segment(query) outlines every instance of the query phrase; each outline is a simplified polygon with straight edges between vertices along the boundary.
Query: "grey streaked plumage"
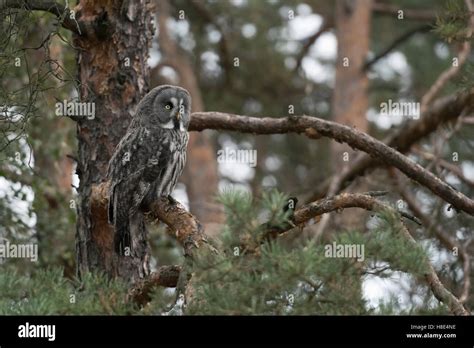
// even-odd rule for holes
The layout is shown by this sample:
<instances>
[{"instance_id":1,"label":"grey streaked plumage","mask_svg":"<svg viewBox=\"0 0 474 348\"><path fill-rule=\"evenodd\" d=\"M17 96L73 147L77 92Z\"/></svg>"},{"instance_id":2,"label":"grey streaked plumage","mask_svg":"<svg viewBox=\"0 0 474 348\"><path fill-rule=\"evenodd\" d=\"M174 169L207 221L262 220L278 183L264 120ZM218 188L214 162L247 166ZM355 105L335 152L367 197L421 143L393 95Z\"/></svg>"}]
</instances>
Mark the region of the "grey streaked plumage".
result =
<instances>
[{"instance_id":1,"label":"grey streaked plumage","mask_svg":"<svg viewBox=\"0 0 474 348\"><path fill-rule=\"evenodd\" d=\"M188 92L180 87L165 85L153 89L139 102L136 114L125 135L118 145L109 163L108 176L110 183L108 215L109 221L115 228L115 237L114 242L116 251L123 255L128 247L132 251L134 234L144 223L144 217L139 207L147 205L160 196L167 196L171 194L183 170L186 160L186 149L189 137L187 130L190 118L191 100Z\"/></svg>"}]
</instances>

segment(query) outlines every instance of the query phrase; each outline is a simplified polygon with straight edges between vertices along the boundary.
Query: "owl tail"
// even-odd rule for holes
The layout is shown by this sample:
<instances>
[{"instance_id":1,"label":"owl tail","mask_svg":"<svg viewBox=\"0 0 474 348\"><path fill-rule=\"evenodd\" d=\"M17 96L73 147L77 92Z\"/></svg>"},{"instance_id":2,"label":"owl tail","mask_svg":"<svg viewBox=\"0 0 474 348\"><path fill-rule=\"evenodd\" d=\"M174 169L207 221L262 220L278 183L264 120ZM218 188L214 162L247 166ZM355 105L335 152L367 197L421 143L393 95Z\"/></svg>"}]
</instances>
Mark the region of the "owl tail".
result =
<instances>
[{"instance_id":1,"label":"owl tail","mask_svg":"<svg viewBox=\"0 0 474 348\"><path fill-rule=\"evenodd\" d=\"M114 245L116 253L122 256L131 256L131 238L129 225L128 221L120 226L116 226L116 229L114 239Z\"/></svg>"},{"instance_id":2,"label":"owl tail","mask_svg":"<svg viewBox=\"0 0 474 348\"><path fill-rule=\"evenodd\" d=\"M125 256L131 256L134 250L133 245L138 245L135 243L140 243L146 235L145 219L143 214L140 212L136 212L136 213L129 215L128 219L124 219L116 223L114 242L115 251L120 255Z\"/></svg>"}]
</instances>

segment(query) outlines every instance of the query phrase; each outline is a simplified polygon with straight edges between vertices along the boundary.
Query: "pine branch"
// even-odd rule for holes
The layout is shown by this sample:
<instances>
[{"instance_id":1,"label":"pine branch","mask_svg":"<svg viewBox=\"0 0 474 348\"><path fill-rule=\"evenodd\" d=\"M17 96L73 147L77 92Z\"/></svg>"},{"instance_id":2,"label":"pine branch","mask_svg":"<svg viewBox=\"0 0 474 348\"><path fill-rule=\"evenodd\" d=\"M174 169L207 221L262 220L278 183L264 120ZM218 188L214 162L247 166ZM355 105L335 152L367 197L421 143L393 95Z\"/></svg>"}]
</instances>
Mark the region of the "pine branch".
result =
<instances>
[{"instance_id":1,"label":"pine branch","mask_svg":"<svg viewBox=\"0 0 474 348\"><path fill-rule=\"evenodd\" d=\"M337 196L317 201L306 205L295 211L293 220L294 224L299 225L304 223L322 214L349 208L361 208L370 211L387 211L396 216L400 214L393 208L366 194L354 194L344 193ZM433 267L429 261L426 261L426 268L425 279L435 297L440 301L446 304L451 312L456 315L469 315L468 311L464 308L461 301L457 298L447 289L444 286L439 279ZM416 242L401 220L397 220L396 229L401 232L403 236L414 247L418 247ZM273 238L288 231L291 227L285 230L268 230L267 237Z\"/></svg>"},{"instance_id":2,"label":"pine branch","mask_svg":"<svg viewBox=\"0 0 474 348\"><path fill-rule=\"evenodd\" d=\"M469 198L393 148L370 136L353 128L333 122L310 116L304 116L273 118L269 117L257 118L217 112L205 112L203 113L193 113L190 126L190 130L200 131L206 129L226 130L257 134L273 134L292 133L306 134L312 138L324 136L328 137L362 151L366 153L371 157L383 163L396 167L406 175L449 203L457 209L474 215L474 201Z\"/></svg>"},{"instance_id":3,"label":"pine branch","mask_svg":"<svg viewBox=\"0 0 474 348\"><path fill-rule=\"evenodd\" d=\"M422 157L426 160L435 162L445 169L449 171L458 177L462 181L466 184L474 188L474 181L466 177L463 172L461 167L453 164L442 158L439 158L433 154L425 151L418 147L415 147L413 152L418 155Z\"/></svg>"},{"instance_id":4,"label":"pine branch","mask_svg":"<svg viewBox=\"0 0 474 348\"><path fill-rule=\"evenodd\" d=\"M167 198L162 198L153 203L148 209L148 213L152 218L161 220L176 232L177 239L183 247L186 255L192 260L195 251L200 248L207 248L214 252L218 252L207 240L202 227L197 219L176 201L171 201ZM302 224L315 217L331 211L354 207L361 208L371 211L389 211L395 214L399 214L394 209L380 202L370 195L364 194L353 194L343 193L343 194L308 204L295 211L293 219L295 224ZM187 274L174 266L170 266L176 268L165 268L154 274L149 278L137 283L135 287L131 289L131 296L142 304L147 300L149 293L154 286L163 284L165 277L162 273L170 271L172 276L166 276L166 284L173 285L172 281L177 279L178 285L183 277L187 278ZM467 315L467 312L457 298L443 286L432 266L428 263L425 277L436 298L447 305L455 315ZM92 187L91 202L92 209L99 210L98 214L107 214L108 188L108 182ZM399 228L407 239L416 247L416 242L407 230L403 223L399 222ZM278 230L275 237L287 231ZM266 233L272 233L271 229Z\"/></svg>"}]
</instances>

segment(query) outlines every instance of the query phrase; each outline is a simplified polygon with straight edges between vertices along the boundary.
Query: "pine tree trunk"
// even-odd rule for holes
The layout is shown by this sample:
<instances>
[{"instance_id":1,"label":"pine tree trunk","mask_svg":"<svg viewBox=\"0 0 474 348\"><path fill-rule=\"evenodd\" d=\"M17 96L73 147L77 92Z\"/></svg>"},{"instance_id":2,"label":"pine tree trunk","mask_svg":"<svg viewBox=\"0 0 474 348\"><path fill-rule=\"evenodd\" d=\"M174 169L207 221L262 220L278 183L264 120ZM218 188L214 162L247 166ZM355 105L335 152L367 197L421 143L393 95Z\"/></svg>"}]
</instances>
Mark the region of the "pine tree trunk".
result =
<instances>
[{"instance_id":1,"label":"pine tree trunk","mask_svg":"<svg viewBox=\"0 0 474 348\"><path fill-rule=\"evenodd\" d=\"M364 66L370 46L371 10L372 0L337 0L336 5L335 21L337 31L338 53L338 60L336 66L336 78L333 99L333 121L352 126L363 132L368 132L368 122L366 116L368 105L368 78ZM333 164L333 173L341 173L344 168L351 165L357 153L347 145L333 142L332 146ZM337 225L354 228L363 227L364 214L348 212L335 218Z\"/></svg>"},{"instance_id":2,"label":"pine tree trunk","mask_svg":"<svg viewBox=\"0 0 474 348\"><path fill-rule=\"evenodd\" d=\"M370 41L371 7L372 0L338 0L336 3L336 23L338 47L338 60L336 66L336 78L333 101L333 120L337 122L349 125L354 126L361 131L367 131L368 126L366 115L368 104L368 96L367 92L368 82L368 78L363 68L368 54Z\"/></svg>"},{"instance_id":3,"label":"pine tree trunk","mask_svg":"<svg viewBox=\"0 0 474 348\"><path fill-rule=\"evenodd\" d=\"M335 21L337 31L338 53L338 61L336 65L336 78L333 99L333 120L340 123L355 127L360 131L367 132L368 126L366 115L368 107L368 78L363 68L368 54L370 43L371 11L372 0L337 0L336 5ZM367 214L356 211L347 211L342 214L333 217L332 226L328 230L333 231L337 228L363 230ZM341 173L345 166L350 166L357 153L345 144L332 142L333 164L333 174ZM362 302L362 282L360 278L353 277L342 285L337 283L331 285L335 291L343 292L347 291L353 296L355 308L363 308ZM360 184L358 190L365 191ZM361 270L358 264L357 269Z\"/></svg>"},{"instance_id":4,"label":"pine tree trunk","mask_svg":"<svg viewBox=\"0 0 474 348\"><path fill-rule=\"evenodd\" d=\"M77 60L81 102L95 103L95 119L80 118L77 123L78 155L78 163L77 170L80 180L77 208L76 250L77 256L77 270L79 276L88 271L102 271L111 276L119 276L130 282L143 276L148 262L148 249L145 243L137 253L142 256L117 257L113 248L113 228L108 224L106 214L94 210L91 206L90 196L92 185L100 183L105 179L109 159L112 155L117 144L125 133L133 114L134 108L148 90L148 71L147 67L148 49L152 34L150 8L147 0L97 1L81 0L76 9L78 21L85 25L87 32L75 37L75 43L78 47ZM146 231L142 230L144 239Z\"/></svg>"}]
</instances>

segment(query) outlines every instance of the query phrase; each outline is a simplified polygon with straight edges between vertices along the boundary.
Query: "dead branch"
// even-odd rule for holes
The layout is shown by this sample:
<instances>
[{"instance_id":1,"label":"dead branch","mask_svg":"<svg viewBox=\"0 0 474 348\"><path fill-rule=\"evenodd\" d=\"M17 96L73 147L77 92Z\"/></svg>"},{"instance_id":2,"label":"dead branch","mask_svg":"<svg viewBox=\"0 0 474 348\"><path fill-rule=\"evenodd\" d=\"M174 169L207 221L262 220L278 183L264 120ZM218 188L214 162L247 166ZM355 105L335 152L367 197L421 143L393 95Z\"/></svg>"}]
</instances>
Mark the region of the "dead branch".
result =
<instances>
[{"instance_id":1,"label":"dead branch","mask_svg":"<svg viewBox=\"0 0 474 348\"><path fill-rule=\"evenodd\" d=\"M474 188L474 181L466 177L460 167L441 158L437 158L434 154L423 151L420 147L414 147L414 153L422 157L426 160L431 161L435 161L442 167L456 175L458 178L466 184Z\"/></svg>"},{"instance_id":2,"label":"dead branch","mask_svg":"<svg viewBox=\"0 0 474 348\"><path fill-rule=\"evenodd\" d=\"M468 116L470 117L464 117L462 121L462 123L470 125L474 125L474 117L472 116Z\"/></svg>"},{"instance_id":3,"label":"dead branch","mask_svg":"<svg viewBox=\"0 0 474 348\"><path fill-rule=\"evenodd\" d=\"M408 152L413 144L430 134L443 124L447 123L460 117L466 106L474 105L474 89L468 92L457 95L452 95L437 99L426 113L421 115L420 119L401 128L384 139L384 143L402 153ZM366 154L360 154L341 174L340 186L337 191L341 190L357 177L364 174L384 163ZM326 180L308 200L310 202L325 196L328 191L331 179Z\"/></svg>"},{"instance_id":4,"label":"dead branch","mask_svg":"<svg viewBox=\"0 0 474 348\"><path fill-rule=\"evenodd\" d=\"M421 101L420 113L424 114L430 104L436 96L448 82L450 80L458 74L461 68L466 62L471 50L471 46L469 41L464 42L460 51L458 54L458 65L452 65L446 70L442 73L422 98Z\"/></svg>"},{"instance_id":5,"label":"dead branch","mask_svg":"<svg viewBox=\"0 0 474 348\"><path fill-rule=\"evenodd\" d=\"M364 72L365 71L369 70L372 66L391 52L397 47L409 39L416 34L421 33L427 32L431 30L431 25L422 25L406 32L397 38L388 46L373 58L366 63L363 68Z\"/></svg>"},{"instance_id":6,"label":"dead branch","mask_svg":"<svg viewBox=\"0 0 474 348\"><path fill-rule=\"evenodd\" d=\"M294 70L297 71L301 66L302 62L304 58L307 54L312 45L317 41L320 36L332 28L333 28L334 24L332 19L324 19L324 20L319 30L310 36L306 39L304 40L306 41L298 55L296 59L296 64Z\"/></svg>"},{"instance_id":7,"label":"dead branch","mask_svg":"<svg viewBox=\"0 0 474 348\"><path fill-rule=\"evenodd\" d=\"M420 110L422 114L425 112L429 105L446 84L451 79L458 74L461 68L466 62L471 50L471 45L469 41L464 41L458 55L458 64L452 65L442 73L422 98L421 102L421 106ZM468 38L472 37L472 31L474 27L474 21L471 17L468 33ZM472 11L472 3L468 0L465 1L469 11Z\"/></svg>"},{"instance_id":8,"label":"dead branch","mask_svg":"<svg viewBox=\"0 0 474 348\"><path fill-rule=\"evenodd\" d=\"M161 221L168 225L174 232L174 235L183 248L185 256L192 258L194 250L205 245L214 250L215 250L209 243L204 233L203 227L197 219L190 213L177 201L171 200L167 197L163 197L151 203L151 206L146 208L144 212L149 219L156 221ZM91 206L95 211L96 214L106 216L107 212L108 196L108 191L109 183L105 182L98 185L93 186L91 196Z\"/></svg>"},{"instance_id":9,"label":"dead branch","mask_svg":"<svg viewBox=\"0 0 474 348\"><path fill-rule=\"evenodd\" d=\"M403 18L412 20L425 21L435 21L437 17L436 11L430 10L419 9L401 8L397 5L381 2L375 2L372 6L374 13L382 15L388 15L398 19L399 11L403 11Z\"/></svg>"},{"instance_id":10,"label":"dead branch","mask_svg":"<svg viewBox=\"0 0 474 348\"><path fill-rule=\"evenodd\" d=\"M78 22L70 17L70 9L54 1L38 0L0 0L0 10L5 8L18 9L22 9L30 11L41 11L48 12L56 16L60 20L60 24L65 28L81 36L82 31L80 26Z\"/></svg>"},{"instance_id":11,"label":"dead branch","mask_svg":"<svg viewBox=\"0 0 474 348\"><path fill-rule=\"evenodd\" d=\"M176 287L182 267L176 265L174 266L163 266L159 268L156 272L151 273L148 277L137 282L130 290L128 294L128 300L138 304L139 306L143 306L147 303L151 301L151 293L154 288L159 286L164 287Z\"/></svg>"},{"instance_id":12,"label":"dead branch","mask_svg":"<svg viewBox=\"0 0 474 348\"><path fill-rule=\"evenodd\" d=\"M427 216L420 208L420 204L416 199L407 189L406 183L402 183L402 179L401 176L394 172L389 173L395 178L398 190L402 198L407 204L409 209L420 218L426 230L433 229L434 234L443 246L450 252L457 250L463 266L463 277L464 275L462 292L458 299L462 303L466 302L469 296L470 290L470 276L471 270L470 263L471 259L465 247L454 238L453 238L446 233Z\"/></svg>"},{"instance_id":13,"label":"dead branch","mask_svg":"<svg viewBox=\"0 0 474 348\"><path fill-rule=\"evenodd\" d=\"M166 197L162 197L143 210L149 220L162 221L174 232L174 235L183 248L186 259L186 264L178 269L177 266L167 266L152 274L148 277L139 281L132 286L128 297L142 306L149 298L149 294L154 286L175 286L182 294L186 289L188 277L187 267L194 257L194 252L199 248L207 248L213 252L218 252L208 241L204 233L204 229L198 220L190 213L178 202ZM91 208L96 216L100 216L106 221L107 212L109 183L105 182L92 187L91 198Z\"/></svg>"},{"instance_id":14,"label":"dead branch","mask_svg":"<svg viewBox=\"0 0 474 348\"><path fill-rule=\"evenodd\" d=\"M333 122L314 117L305 116L274 118L268 117L258 118L215 112L206 112L202 113L193 113L189 130L200 131L206 129L214 129L236 131L243 133L262 134L272 134L293 132L303 134L310 130L320 136L325 136L367 153L371 157L379 161L397 168L413 180L424 186L459 210L474 215L474 202L470 199L410 159L391 147L368 135L353 128Z\"/></svg>"}]
</instances>

